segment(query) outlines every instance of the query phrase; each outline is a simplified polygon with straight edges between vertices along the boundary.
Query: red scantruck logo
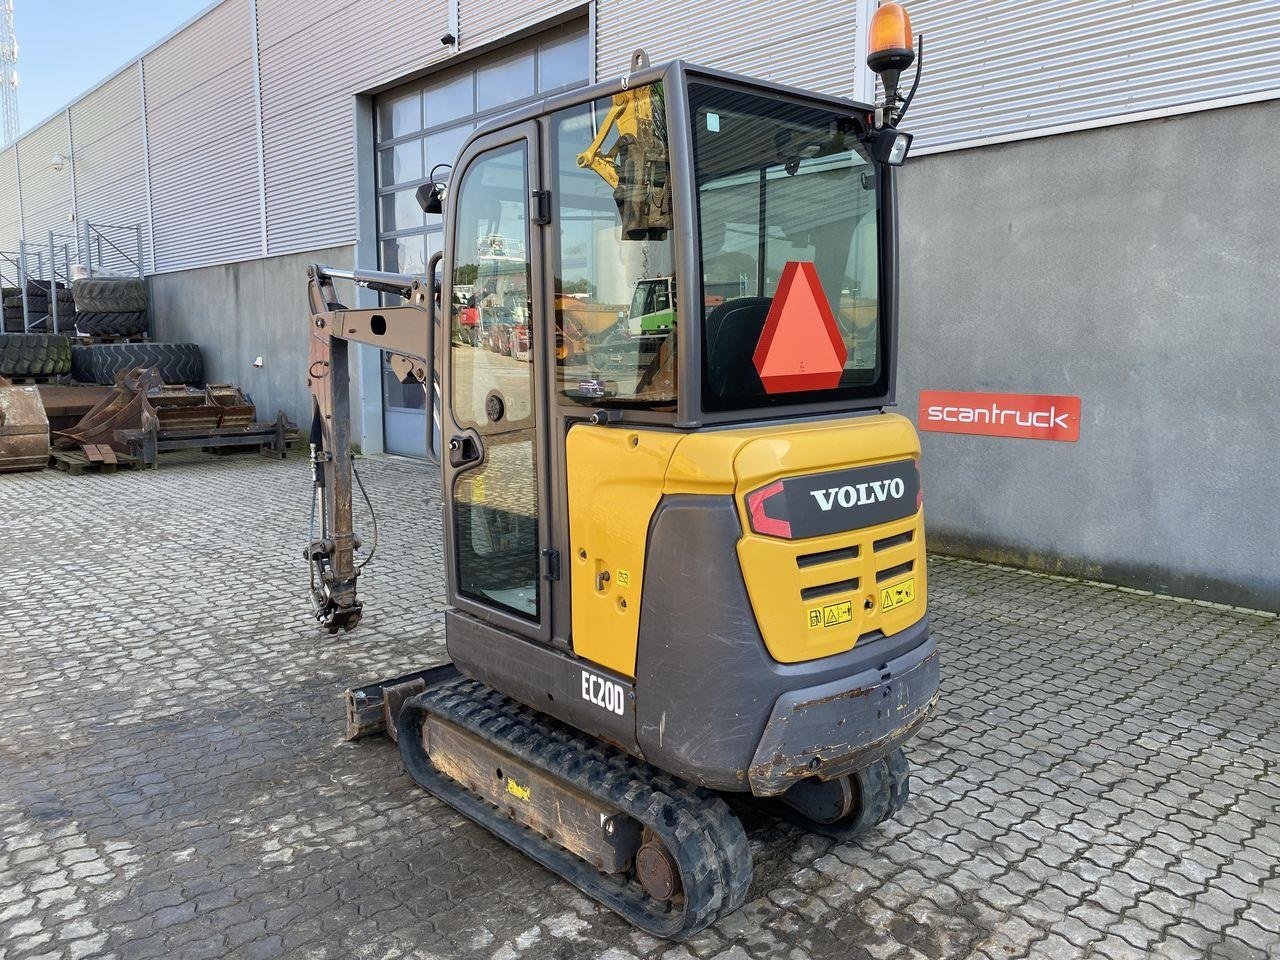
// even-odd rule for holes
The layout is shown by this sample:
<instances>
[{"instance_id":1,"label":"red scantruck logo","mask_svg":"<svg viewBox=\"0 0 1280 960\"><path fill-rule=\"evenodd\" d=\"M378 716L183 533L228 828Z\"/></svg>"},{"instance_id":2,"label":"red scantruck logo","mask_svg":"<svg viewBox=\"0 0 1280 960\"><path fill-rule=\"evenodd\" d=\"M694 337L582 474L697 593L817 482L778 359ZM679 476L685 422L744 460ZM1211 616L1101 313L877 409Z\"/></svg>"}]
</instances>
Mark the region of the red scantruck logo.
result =
<instances>
[{"instance_id":1,"label":"red scantruck logo","mask_svg":"<svg viewBox=\"0 0 1280 960\"><path fill-rule=\"evenodd\" d=\"M1081 399L1074 396L1034 395L926 390L920 393L918 426L921 430L940 432L1072 442L1078 441L1081 427Z\"/></svg>"}]
</instances>

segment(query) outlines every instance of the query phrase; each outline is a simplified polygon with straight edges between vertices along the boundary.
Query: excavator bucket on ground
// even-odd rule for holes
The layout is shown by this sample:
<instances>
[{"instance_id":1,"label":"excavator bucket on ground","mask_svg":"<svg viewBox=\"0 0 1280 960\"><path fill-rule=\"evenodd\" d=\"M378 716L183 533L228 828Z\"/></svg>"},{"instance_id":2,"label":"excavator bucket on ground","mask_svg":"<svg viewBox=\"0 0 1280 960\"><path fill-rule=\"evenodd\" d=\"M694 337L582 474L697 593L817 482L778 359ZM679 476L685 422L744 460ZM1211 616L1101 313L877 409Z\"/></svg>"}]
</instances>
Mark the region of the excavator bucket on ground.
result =
<instances>
[{"instance_id":1,"label":"excavator bucket on ground","mask_svg":"<svg viewBox=\"0 0 1280 960\"><path fill-rule=\"evenodd\" d=\"M15 385L0 375L0 472L12 472L44 469L48 465L50 436L48 421L38 387L34 385Z\"/></svg>"},{"instance_id":2,"label":"excavator bucket on ground","mask_svg":"<svg viewBox=\"0 0 1280 960\"><path fill-rule=\"evenodd\" d=\"M89 411L79 423L70 428L56 432L55 441L57 447L71 449L87 445L105 444L123 452L128 451L115 437L116 431L138 427L141 423L149 390L161 390L164 385L156 369L139 367L121 374L111 392Z\"/></svg>"}]
</instances>

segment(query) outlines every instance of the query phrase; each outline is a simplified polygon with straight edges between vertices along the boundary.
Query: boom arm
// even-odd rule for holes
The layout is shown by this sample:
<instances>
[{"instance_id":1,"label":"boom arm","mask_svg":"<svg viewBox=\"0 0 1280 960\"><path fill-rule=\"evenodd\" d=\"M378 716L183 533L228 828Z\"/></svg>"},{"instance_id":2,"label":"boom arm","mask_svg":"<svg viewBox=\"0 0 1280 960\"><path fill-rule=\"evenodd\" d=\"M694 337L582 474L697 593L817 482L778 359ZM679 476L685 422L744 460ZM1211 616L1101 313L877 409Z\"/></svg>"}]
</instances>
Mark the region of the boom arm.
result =
<instances>
[{"instance_id":1,"label":"boom arm","mask_svg":"<svg viewBox=\"0 0 1280 960\"><path fill-rule=\"evenodd\" d=\"M332 632L356 626L363 608L355 593L359 569L354 554L359 544L354 534L352 506L354 472L351 449L348 343L364 343L390 351L392 369L403 382L418 382L428 390L428 451L432 451L435 353L435 296L426 278L371 271L345 271L314 265L308 268L308 302L312 319L307 384L313 398L310 450L313 481L313 528L306 554L311 570L311 589L316 618ZM405 297L406 304L373 309L349 310L336 299L333 279L346 279L366 288ZM433 276L440 254L435 255L428 266L428 276ZM318 537L314 530L314 517L318 512L321 523Z\"/></svg>"}]
</instances>

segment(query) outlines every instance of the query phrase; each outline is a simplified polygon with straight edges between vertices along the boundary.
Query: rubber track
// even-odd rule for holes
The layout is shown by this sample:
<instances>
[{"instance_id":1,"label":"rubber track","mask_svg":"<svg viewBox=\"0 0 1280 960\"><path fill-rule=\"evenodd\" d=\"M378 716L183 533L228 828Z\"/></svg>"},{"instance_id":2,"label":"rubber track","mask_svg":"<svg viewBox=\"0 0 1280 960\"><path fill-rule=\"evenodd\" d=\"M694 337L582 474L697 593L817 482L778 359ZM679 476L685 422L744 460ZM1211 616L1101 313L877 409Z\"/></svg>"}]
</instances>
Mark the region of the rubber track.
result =
<instances>
[{"instance_id":1,"label":"rubber track","mask_svg":"<svg viewBox=\"0 0 1280 960\"><path fill-rule=\"evenodd\" d=\"M758 800L759 805L775 816L793 823L815 834L839 841L847 841L862 835L896 815L905 805L910 795L910 766L903 749L895 749L887 758L876 761L856 775L861 798L859 808L851 817L831 824L819 823L808 818L794 808L776 798Z\"/></svg>"},{"instance_id":2,"label":"rubber track","mask_svg":"<svg viewBox=\"0 0 1280 960\"><path fill-rule=\"evenodd\" d=\"M440 684L405 702L398 720L398 742L408 772L422 787L638 927L653 935L676 940L687 937L741 907L753 876L749 845L742 827L723 800L705 789L688 786L652 767L552 719L539 714L480 683L464 678ZM651 899L634 880L599 872L595 867L529 828L508 818L498 809L437 770L422 747L422 725L431 713L635 819L658 836L677 862L684 896L678 907Z\"/></svg>"}]
</instances>

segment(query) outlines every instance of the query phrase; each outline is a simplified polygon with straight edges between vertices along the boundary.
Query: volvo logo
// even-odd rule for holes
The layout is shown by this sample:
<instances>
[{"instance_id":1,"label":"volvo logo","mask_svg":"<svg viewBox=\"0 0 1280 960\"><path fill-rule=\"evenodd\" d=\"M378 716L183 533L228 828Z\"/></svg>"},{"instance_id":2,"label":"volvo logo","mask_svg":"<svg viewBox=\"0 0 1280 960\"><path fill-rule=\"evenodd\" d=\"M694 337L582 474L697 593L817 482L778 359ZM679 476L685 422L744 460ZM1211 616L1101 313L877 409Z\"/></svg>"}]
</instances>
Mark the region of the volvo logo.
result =
<instances>
[{"instance_id":1,"label":"volvo logo","mask_svg":"<svg viewBox=\"0 0 1280 960\"><path fill-rule=\"evenodd\" d=\"M900 500L906 495L906 488L902 477L887 479L810 491L811 496L816 500L821 510L825 512L829 511L838 504L841 508L849 508L884 502L888 500Z\"/></svg>"},{"instance_id":2,"label":"volvo logo","mask_svg":"<svg viewBox=\"0 0 1280 960\"><path fill-rule=\"evenodd\" d=\"M895 521L915 514L921 506L919 471L913 458L818 474L793 476L774 481L747 494L745 499L751 530L758 534L794 540L827 535Z\"/></svg>"}]
</instances>

